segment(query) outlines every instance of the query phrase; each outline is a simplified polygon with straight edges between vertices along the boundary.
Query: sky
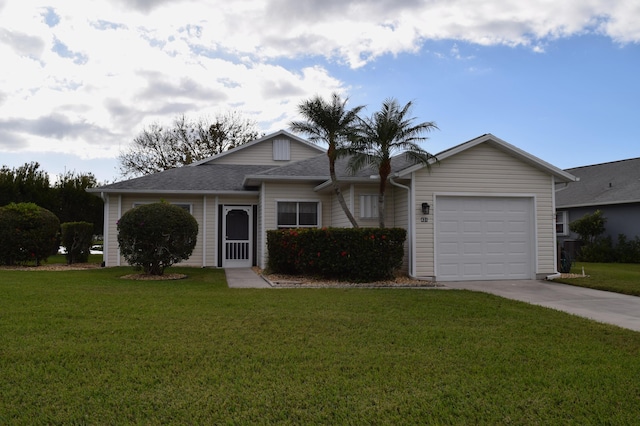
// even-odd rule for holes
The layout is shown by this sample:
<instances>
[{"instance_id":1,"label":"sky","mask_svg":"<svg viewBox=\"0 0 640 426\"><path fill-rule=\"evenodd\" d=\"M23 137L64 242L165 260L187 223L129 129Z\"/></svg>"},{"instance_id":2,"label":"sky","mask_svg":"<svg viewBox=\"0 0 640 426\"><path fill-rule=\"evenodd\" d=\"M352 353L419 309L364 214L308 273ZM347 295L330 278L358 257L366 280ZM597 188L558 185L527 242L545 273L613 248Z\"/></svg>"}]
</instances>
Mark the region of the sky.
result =
<instances>
[{"instance_id":1,"label":"sky","mask_svg":"<svg viewBox=\"0 0 640 426\"><path fill-rule=\"evenodd\" d=\"M66 172L93 173L100 183L123 180L117 157L139 133L153 122L168 125L181 114L194 119L235 111L256 122L263 133L286 129L291 121L298 119L297 106L306 99L338 92L349 99L348 106L367 105L363 115L372 115L387 98L396 98L402 106L411 100L415 122L434 121L438 127L421 146L434 154L488 132L562 169L640 157L640 2L636 0L337 0L251 0L223 1L162 0L93 0L70 2L34 0L0 0L0 165L15 168L36 161L52 180Z\"/></svg>"}]
</instances>

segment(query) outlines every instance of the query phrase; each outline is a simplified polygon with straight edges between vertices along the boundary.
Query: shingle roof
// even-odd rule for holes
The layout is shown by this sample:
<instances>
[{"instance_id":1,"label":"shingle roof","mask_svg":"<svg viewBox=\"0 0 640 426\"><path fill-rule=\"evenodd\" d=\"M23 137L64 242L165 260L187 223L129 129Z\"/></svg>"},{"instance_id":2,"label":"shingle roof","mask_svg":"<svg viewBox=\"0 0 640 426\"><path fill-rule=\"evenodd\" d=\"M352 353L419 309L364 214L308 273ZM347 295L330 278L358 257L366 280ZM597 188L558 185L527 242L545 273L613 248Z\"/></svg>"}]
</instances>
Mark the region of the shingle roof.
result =
<instances>
[{"instance_id":1,"label":"shingle roof","mask_svg":"<svg viewBox=\"0 0 640 426\"><path fill-rule=\"evenodd\" d=\"M311 158L271 169L254 174L249 175L248 182L256 182L266 178L292 178L325 181L329 179L329 166L327 154L321 154ZM366 167L353 174L349 172L347 166L349 161L349 157L342 157L336 161L336 175L340 178L368 179L372 175L378 175L378 171L372 167ZM392 158L392 173L402 170L414 164L414 162L406 158L403 153Z\"/></svg>"},{"instance_id":2,"label":"shingle roof","mask_svg":"<svg viewBox=\"0 0 640 426\"><path fill-rule=\"evenodd\" d=\"M265 165L240 165L218 164L204 164L193 167L181 167L108 185L95 189L94 192L125 192L129 191L134 192L154 191L171 192L216 192L247 191L242 185L245 175L259 173L274 167Z\"/></svg>"},{"instance_id":3,"label":"shingle roof","mask_svg":"<svg viewBox=\"0 0 640 426\"><path fill-rule=\"evenodd\" d=\"M571 183L556 192L556 206L561 208L581 206L590 206L636 202L640 202L640 158L630 159L569 169L565 170L578 177L579 181Z\"/></svg>"}]
</instances>

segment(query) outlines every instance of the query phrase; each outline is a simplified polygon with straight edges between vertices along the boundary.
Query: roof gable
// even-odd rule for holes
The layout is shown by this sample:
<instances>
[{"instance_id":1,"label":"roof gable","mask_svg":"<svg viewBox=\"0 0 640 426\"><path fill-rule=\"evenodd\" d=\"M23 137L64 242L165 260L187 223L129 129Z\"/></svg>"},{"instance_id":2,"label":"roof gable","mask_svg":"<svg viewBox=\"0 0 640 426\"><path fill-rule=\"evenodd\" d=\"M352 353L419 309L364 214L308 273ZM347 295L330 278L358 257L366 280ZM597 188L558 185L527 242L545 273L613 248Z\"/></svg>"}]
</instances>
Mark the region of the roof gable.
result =
<instances>
[{"instance_id":1,"label":"roof gable","mask_svg":"<svg viewBox=\"0 0 640 426\"><path fill-rule=\"evenodd\" d=\"M441 161L461 153L481 144L488 144L522 161L555 177L558 181L565 182L571 182L576 180L576 177L522 150L491 134L485 134L461 144L448 149L436 154L437 161ZM422 164L415 164L397 173L397 176L405 176L424 167Z\"/></svg>"},{"instance_id":2,"label":"roof gable","mask_svg":"<svg viewBox=\"0 0 640 426\"><path fill-rule=\"evenodd\" d=\"M199 166L203 164L219 163L236 164L264 164L281 165L288 162L279 162L279 164L275 164L271 155L271 144L274 140L281 139L286 139L292 142L292 151L297 151L299 155L293 155L291 161L325 152L323 148L316 145L286 131L281 130L223 152L214 156L193 163L188 166ZM270 145L267 147L262 145Z\"/></svg>"}]
</instances>

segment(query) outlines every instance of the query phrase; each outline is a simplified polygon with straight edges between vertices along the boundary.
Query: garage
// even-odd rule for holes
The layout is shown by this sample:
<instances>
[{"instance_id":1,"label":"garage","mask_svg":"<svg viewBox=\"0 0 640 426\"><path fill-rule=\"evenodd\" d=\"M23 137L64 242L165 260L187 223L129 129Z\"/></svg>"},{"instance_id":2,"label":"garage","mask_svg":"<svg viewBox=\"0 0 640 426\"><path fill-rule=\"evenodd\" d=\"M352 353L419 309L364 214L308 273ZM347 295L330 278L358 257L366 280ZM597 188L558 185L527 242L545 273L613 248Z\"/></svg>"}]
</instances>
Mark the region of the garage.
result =
<instances>
[{"instance_id":1,"label":"garage","mask_svg":"<svg viewBox=\"0 0 640 426\"><path fill-rule=\"evenodd\" d=\"M534 234L534 205L532 197L437 196L435 218L435 254L436 278L440 281L530 279L535 278Z\"/></svg>"}]
</instances>

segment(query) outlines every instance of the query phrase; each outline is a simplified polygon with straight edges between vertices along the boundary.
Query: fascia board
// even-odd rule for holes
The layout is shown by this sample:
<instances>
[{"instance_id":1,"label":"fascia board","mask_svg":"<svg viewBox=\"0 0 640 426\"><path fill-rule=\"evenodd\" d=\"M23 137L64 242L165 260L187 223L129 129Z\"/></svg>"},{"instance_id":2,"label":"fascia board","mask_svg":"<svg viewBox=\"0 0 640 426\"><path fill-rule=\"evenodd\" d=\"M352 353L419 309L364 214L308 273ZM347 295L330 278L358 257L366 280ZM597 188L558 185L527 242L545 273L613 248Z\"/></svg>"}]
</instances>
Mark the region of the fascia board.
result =
<instances>
[{"instance_id":1,"label":"fascia board","mask_svg":"<svg viewBox=\"0 0 640 426\"><path fill-rule=\"evenodd\" d=\"M146 189L145 190L139 189L109 189L91 188L85 190L90 193L129 194L161 194L184 195L258 195L259 191L248 190L244 191L238 191L228 190L224 191L208 190L168 190L156 189L152 190Z\"/></svg>"}]
</instances>

